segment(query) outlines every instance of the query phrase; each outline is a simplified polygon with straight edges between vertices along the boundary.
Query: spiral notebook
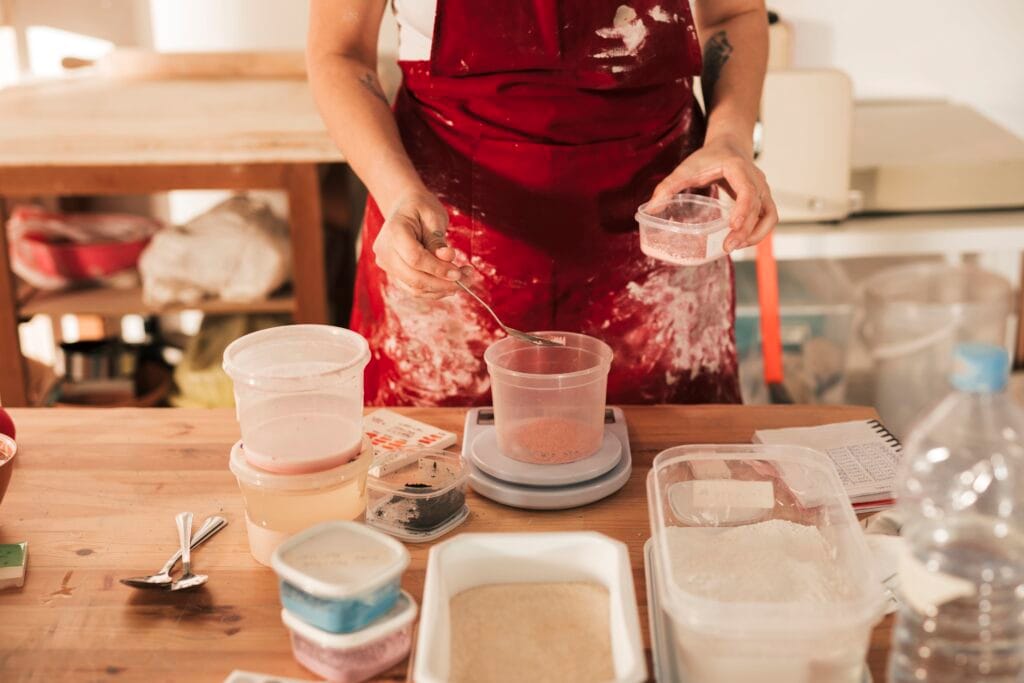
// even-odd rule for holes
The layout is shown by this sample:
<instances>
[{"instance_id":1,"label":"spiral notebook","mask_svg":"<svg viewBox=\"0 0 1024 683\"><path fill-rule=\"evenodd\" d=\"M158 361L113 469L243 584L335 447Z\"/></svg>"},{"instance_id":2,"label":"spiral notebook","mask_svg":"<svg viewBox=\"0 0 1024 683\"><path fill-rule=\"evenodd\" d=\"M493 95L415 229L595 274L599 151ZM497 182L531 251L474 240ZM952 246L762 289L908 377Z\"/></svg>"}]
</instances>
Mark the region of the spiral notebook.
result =
<instances>
[{"instance_id":1,"label":"spiral notebook","mask_svg":"<svg viewBox=\"0 0 1024 683\"><path fill-rule=\"evenodd\" d=\"M902 455L902 444L878 419L837 423L814 427L774 429L755 431L753 443L804 446L818 450L829 455L857 513L889 508L893 503L897 472Z\"/></svg>"}]
</instances>

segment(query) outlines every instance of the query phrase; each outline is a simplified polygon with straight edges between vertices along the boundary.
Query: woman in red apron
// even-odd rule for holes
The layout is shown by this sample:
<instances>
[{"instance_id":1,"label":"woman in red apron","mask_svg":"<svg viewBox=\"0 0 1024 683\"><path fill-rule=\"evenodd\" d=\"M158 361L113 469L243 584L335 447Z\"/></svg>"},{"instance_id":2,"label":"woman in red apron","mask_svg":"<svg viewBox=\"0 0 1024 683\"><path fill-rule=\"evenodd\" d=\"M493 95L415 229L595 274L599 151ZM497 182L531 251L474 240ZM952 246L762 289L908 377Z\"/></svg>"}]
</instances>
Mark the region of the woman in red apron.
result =
<instances>
[{"instance_id":1,"label":"woman in red apron","mask_svg":"<svg viewBox=\"0 0 1024 683\"><path fill-rule=\"evenodd\" d=\"M767 54L767 20L762 0L697 0L698 24L685 0L435 0L393 0L401 29L402 86L391 114L376 76L377 35L385 0L313 0L308 53L311 83L329 130L370 193L351 326L368 338L374 354L365 380L368 405L473 405L490 401L484 349L503 334L480 306L456 288L456 279L475 287L509 325L520 329L579 331L605 340L615 353L608 385L611 403L739 402L731 261L727 257L699 267L678 267L642 255L633 218L638 205L652 198L716 183L736 198L727 249L757 243L778 220L764 177L752 164L751 141ZM698 30L705 41L703 81L709 113L707 124L692 91L692 80L702 69Z\"/></svg>"}]
</instances>

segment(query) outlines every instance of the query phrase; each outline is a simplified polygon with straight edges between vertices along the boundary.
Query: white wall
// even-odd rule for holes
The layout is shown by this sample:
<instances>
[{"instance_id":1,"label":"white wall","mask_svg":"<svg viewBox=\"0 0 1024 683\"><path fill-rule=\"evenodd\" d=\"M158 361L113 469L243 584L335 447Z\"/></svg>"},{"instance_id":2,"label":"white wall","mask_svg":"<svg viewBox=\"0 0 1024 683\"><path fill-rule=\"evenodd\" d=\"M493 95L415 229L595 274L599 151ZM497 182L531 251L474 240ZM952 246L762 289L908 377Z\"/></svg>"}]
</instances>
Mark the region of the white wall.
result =
<instances>
[{"instance_id":1,"label":"white wall","mask_svg":"<svg viewBox=\"0 0 1024 683\"><path fill-rule=\"evenodd\" d=\"M768 0L771 7L793 25L795 67L830 66L844 70L852 77L857 98L939 97L968 103L1019 135L1024 137L1024 0L782 0Z\"/></svg>"}]
</instances>

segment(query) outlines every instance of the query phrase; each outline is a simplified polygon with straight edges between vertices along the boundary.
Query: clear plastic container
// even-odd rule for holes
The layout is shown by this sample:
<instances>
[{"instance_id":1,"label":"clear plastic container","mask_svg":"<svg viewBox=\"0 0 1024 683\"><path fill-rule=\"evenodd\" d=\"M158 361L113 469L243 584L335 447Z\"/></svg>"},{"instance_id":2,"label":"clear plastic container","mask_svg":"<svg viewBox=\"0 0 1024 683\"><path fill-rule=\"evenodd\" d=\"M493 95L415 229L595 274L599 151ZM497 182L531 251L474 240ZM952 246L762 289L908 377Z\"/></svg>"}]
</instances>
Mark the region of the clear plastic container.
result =
<instances>
[{"instance_id":1,"label":"clear plastic container","mask_svg":"<svg viewBox=\"0 0 1024 683\"><path fill-rule=\"evenodd\" d=\"M794 446L698 445L672 448L656 456L647 482L655 561L662 588L661 600L675 627L677 651L690 680L713 683L756 680L762 683L860 683L873 625L883 616L885 601L863 535L839 478L824 453Z\"/></svg>"},{"instance_id":2,"label":"clear plastic container","mask_svg":"<svg viewBox=\"0 0 1024 683\"><path fill-rule=\"evenodd\" d=\"M276 547L290 536L315 524L332 520L350 520L359 518L364 513L366 502L366 476L374 456L372 444L364 439L362 453L355 459L335 468L308 474L291 475L266 472L251 465L245 456L242 442L237 442L232 449L229 466L236 477L245 502L247 531L252 556L260 563L269 566L271 557Z\"/></svg>"},{"instance_id":3,"label":"clear plastic container","mask_svg":"<svg viewBox=\"0 0 1024 683\"><path fill-rule=\"evenodd\" d=\"M639 207L635 217L638 223L641 249L644 254L656 259L683 266L697 266L725 256L724 242L729 230L729 211L726 204L715 198L692 194L678 194L669 198L645 203Z\"/></svg>"},{"instance_id":4,"label":"clear plastic container","mask_svg":"<svg viewBox=\"0 0 1024 683\"><path fill-rule=\"evenodd\" d=\"M271 564L280 579L281 602L287 610L307 623L329 633L349 633L360 630L391 610L399 596L401 577L410 560L409 553L402 544L390 537L358 523L338 521L320 524L294 536L280 545L273 555Z\"/></svg>"},{"instance_id":5,"label":"clear plastic container","mask_svg":"<svg viewBox=\"0 0 1024 683\"><path fill-rule=\"evenodd\" d=\"M424 542L436 539L453 529L467 519L466 490L468 472L460 456L446 451L425 449L403 449L388 454L374 463L367 481L367 498L366 523L407 542Z\"/></svg>"},{"instance_id":6,"label":"clear plastic container","mask_svg":"<svg viewBox=\"0 0 1024 683\"><path fill-rule=\"evenodd\" d=\"M348 634L327 633L308 624L286 609L282 611L282 620L290 632L293 655L299 663L314 673L334 683L358 683L369 679L399 663L408 655L411 646L413 625L417 612L416 603L408 593L402 592L390 612L360 631Z\"/></svg>"},{"instance_id":7,"label":"clear plastic container","mask_svg":"<svg viewBox=\"0 0 1024 683\"><path fill-rule=\"evenodd\" d=\"M258 331L239 338L225 349L223 367L233 381L237 415L248 460L255 466L271 472L288 473L312 472L339 466L358 455L362 441L363 373L370 356L367 342L361 335L346 329L323 325L290 325Z\"/></svg>"},{"instance_id":8,"label":"clear plastic container","mask_svg":"<svg viewBox=\"0 0 1024 683\"><path fill-rule=\"evenodd\" d=\"M536 464L561 464L580 460L597 452L603 442L607 380L613 354L609 346L597 339L582 334L541 331L538 335L563 342L564 346L538 346L510 337L495 342L484 353L492 384L492 395L498 446L504 455L513 459Z\"/></svg>"}]
</instances>

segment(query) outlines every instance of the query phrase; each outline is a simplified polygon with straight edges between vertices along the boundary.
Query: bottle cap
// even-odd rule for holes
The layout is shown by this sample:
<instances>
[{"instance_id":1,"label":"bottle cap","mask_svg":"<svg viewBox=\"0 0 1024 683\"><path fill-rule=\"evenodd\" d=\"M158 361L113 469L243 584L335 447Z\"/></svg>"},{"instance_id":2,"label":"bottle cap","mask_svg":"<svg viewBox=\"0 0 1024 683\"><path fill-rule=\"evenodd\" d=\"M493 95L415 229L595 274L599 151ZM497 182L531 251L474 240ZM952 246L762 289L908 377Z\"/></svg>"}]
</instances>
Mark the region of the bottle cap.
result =
<instances>
[{"instance_id":1,"label":"bottle cap","mask_svg":"<svg viewBox=\"0 0 1024 683\"><path fill-rule=\"evenodd\" d=\"M1009 356L1005 349L996 345L980 343L961 343L955 348L951 383L958 391L983 393L1001 391L1008 384L1009 368Z\"/></svg>"}]
</instances>

